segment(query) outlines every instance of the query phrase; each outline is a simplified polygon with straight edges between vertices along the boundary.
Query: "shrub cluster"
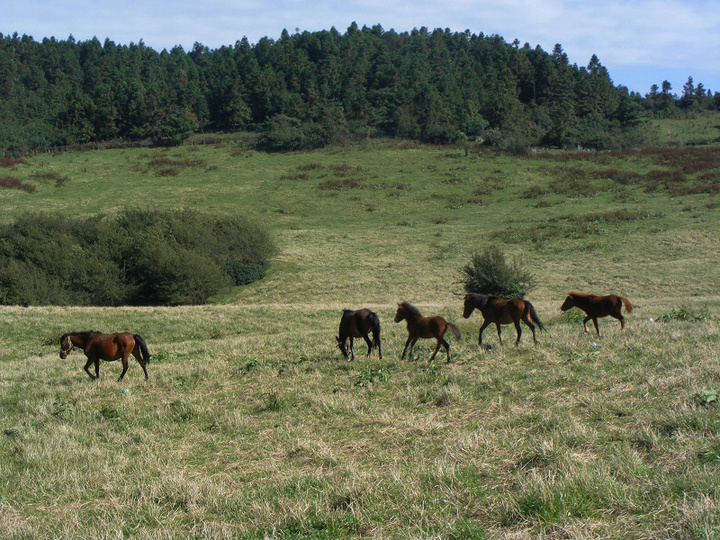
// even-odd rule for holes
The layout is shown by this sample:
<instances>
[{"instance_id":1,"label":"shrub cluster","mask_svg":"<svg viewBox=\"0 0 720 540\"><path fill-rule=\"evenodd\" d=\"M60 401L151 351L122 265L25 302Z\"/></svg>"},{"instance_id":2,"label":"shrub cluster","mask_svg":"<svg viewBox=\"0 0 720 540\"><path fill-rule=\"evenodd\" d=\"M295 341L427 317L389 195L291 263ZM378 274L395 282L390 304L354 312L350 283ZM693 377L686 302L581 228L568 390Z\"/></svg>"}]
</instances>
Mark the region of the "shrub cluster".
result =
<instances>
[{"instance_id":1,"label":"shrub cluster","mask_svg":"<svg viewBox=\"0 0 720 540\"><path fill-rule=\"evenodd\" d=\"M496 246L492 246L481 253L472 253L471 262L462 268L463 277L462 282L466 292L473 293L491 295L503 298L523 297L536 286L536 279L534 275L523 269L516 259L511 263L507 262L504 253Z\"/></svg>"},{"instance_id":2,"label":"shrub cluster","mask_svg":"<svg viewBox=\"0 0 720 540\"><path fill-rule=\"evenodd\" d=\"M267 268L267 260L277 251L272 237L265 228L244 218L211 216L188 210L164 212L129 210L117 215L102 215L89 218L73 219L52 215L27 214L12 224L0 228L0 305L167 305L200 304L224 288L236 284L246 284L261 278Z\"/></svg>"}]
</instances>

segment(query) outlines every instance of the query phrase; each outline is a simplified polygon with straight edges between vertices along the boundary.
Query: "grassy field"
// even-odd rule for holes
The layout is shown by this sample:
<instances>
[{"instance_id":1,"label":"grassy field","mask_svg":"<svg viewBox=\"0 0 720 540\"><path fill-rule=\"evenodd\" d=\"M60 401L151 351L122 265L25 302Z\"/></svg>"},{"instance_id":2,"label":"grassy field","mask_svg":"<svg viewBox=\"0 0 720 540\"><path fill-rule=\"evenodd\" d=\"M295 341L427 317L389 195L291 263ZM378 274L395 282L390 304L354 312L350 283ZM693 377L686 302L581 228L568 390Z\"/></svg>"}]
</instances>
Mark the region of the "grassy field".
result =
<instances>
[{"instance_id":1,"label":"grassy field","mask_svg":"<svg viewBox=\"0 0 720 540\"><path fill-rule=\"evenodd\" d=\"M716 404L698 405L720 386L720 237L720 147L600 154L537 153L519 157L383 141L324 151L270 155L251 151L229 136L211 142L171 149L122 149L40 156L0 168L0 178L17 178L16 188L0 188L3 222L29 211L83 215L127 209L189 207L220 213L241 212L269 224L281 249L264 281L224 292L208 306L120 309L0 306L0 538L715 538L720 528L720 421ZM482 354L476 346L480 315L462 320L460 270L473 253L495 243L535 274L540 285L528 295L548 329L535 347L526 328L519 348L513 347L514 329L505 326L502 349L492 327L482 337L494 348ZM82 352L60 361L58 339L63 332L82 329L137 332L144 336L153 356L146 384L136 363L118 384L119 364L102 364L100 381L91 382L82 371ZM433 344L418 343L415 361L398 360L407 332L392 320L397 302L405 300L456 323L464 334L460 341L450 339L453 363L427 362ZM601 336L583 335L580 313L558 310L568 290L623 294L636 305L622 334L616 320L602 319ZM342 308L372 307L381 317L384 358L365 358L363 342L356 343L356 361L344 363L334 341Z\"/></svg>"}]
</instances>

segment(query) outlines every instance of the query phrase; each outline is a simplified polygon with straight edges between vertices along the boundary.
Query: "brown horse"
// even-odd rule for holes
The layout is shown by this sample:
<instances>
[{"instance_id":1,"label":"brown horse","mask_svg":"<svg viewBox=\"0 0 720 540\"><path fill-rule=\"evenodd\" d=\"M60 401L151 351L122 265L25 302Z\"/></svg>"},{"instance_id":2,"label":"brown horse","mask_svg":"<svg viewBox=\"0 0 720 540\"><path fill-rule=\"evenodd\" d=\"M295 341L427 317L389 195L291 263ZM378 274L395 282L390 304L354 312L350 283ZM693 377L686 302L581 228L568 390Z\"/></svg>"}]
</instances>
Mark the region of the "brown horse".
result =
<instances>
[{"instance_id":1,"label":"brown horse","mask_svg":"<svg viewBox=\"0 0 720 540\"><path fill-rule=\"evenodd\" d=\"M378 317L375 313L368 309L361 309L356 311L348 310L344 310L341 319L339 327L339 334L336 338L340 351L343 353L345 360L354 359L353 344L353 338L362 337L365 341L368 347L367 357L369 357L374 346L378 348L379 357L382 359L380 335L380 322ZM368 336L372 332L373 340L371 341ZM349 348L347 343L349 338Z\"/></svg>"},{"instance_id":2,"label":"brown horse","mask_svg":"<svg viewBox=\"0 0 720 540\"><path fill-rule=\"evenodd\" d=\"M64 360L75 347L82 348L88 360L83 368L92 380L99 378L99 360L111 361L122 359L123 369L118 381L122 380L128 368L128 360L131 353L137 360L145 373L145 380L149 380L146 365L150 359L150 355L146 343L140 335L128 333L103 334L99 332L90 331L72 332L63 334L60 341L61 346L60 358ZM93 363L95 367L95 375L91 374L89 368Z\"/></svg>"},{"instance_id":3,"label":"brown horse","mask_svg":"<svg viewBox=\"0 0 720 540\"><path fill-rule=\"evenodd\" d=\"M599 296L592 294L576 292L570 292L561 306L563 312L576 306L586 313L586 317L583 321L584 332L589 333L586 323L592 319L598 336L600 335L598 325L597 318L610 316L620 321L622 331L625 325L624 318L621 312L622 306L624 303L627 313L631 313L633 309L633 305L625 298L620 296L614 295Z\"/></svg>"},{"instance_id":4,"label":"brown horse","mask_svg":"<svg viewBox=\"0 0 720 540\"><path fill-rule=\"evenodd\" d=\"M484 329L492 323L496 324L499 341L502 346L501 325L513 323L516 329L517 337L515 345L519 345L522 333L520 325L521 320L531 329L534 344L537 344L534 321L540 331L546 330L538 316L533 305L522 298L502 299L497 297L470 293L465 295L463 317L468 319L476 307L482 313L484 321L479 330L478 346L482 348L482 336Z\"/></svg>"},{"instance_id":5,"label":"brown horse","mask_svg":"<svg viewBox=\"0 0 720 540\"><path fill-rule=\"evenodd\" d=\"M409 354L410 359L412 359L412 349L419 338L435 338L437 341L437 346L429 361L434 359L441 345L445 347L447 358L447 362L450 362L449 344L445 341L444 336L448 329L454 334L457 339L461 339L461 334L458 327L439 316L423 317L417 308L406 302L399 303L394 322L398 323L405 319L407 324L408 337L402 353L401 359L404 359L408 346L410 347Z\"/></svg>"}]
</instances>

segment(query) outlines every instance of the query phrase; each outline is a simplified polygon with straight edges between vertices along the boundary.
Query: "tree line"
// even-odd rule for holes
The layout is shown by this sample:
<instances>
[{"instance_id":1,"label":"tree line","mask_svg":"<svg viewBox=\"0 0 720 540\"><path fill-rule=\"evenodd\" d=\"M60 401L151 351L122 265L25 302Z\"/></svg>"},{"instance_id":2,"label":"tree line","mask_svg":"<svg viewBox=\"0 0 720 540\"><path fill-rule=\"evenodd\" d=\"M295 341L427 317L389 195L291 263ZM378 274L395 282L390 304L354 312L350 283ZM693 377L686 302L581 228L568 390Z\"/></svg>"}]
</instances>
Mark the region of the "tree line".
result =
<instances>
[{"instance_id":1,"label":"tree line","mask_svg":"<svg viewBox=\"0 0 720 540\"><path fill-rule=\"evenodd\" d=\"M39 42L26 35L0 36L0 155L15 155L57 146L119 140L177 144L196 131L247 130L259 132L259 144L272 151L317 147L355 137L394 136L434 143L477 141L506 148L538 144L555 147L622 147L637 144L641 135L636 127L644 114L672 115L693 108L720 108L720 97L690 80L679 99L665 81L644 97L615 83L594 54L585 67L570 63L560 44L550 52L516 41L509 43L499 36L423 28L404 33L353 24L343 34L335 30L291 34L284 30L279 39L262 38L252 46L247 39L212 50L197 42L189 53L180 46L158 52L141 42L122 46L110 41L45 38Z\"/></svg>"}]
</instances>

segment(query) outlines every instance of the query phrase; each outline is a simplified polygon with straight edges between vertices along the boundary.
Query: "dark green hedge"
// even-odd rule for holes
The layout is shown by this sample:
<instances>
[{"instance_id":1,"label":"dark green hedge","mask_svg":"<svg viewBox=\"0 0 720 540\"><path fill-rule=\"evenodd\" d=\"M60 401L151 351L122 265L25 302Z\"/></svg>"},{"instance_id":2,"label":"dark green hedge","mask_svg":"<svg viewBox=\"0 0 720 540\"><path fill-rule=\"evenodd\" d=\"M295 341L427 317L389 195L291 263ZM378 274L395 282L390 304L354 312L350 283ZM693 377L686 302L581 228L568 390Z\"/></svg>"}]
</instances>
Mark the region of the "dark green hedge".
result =
<instances>
[{"instance_id":1,"label":"dark green hedge","mask_svg":"<svg viewBox=\"0 0 720 540\"><path fill-rule=\"evenodd\" d=\"M7 305L176 305L205 303L209 297L234 284L246 284L263 277L268 260L277 250L269 230L243 217L214 216L191 211L156 212L129 210L117 215L102 215L89 218L75 219L49 215L27 214L12 224L0 228L0 303Z\"/></svg>"}]
</instances>

